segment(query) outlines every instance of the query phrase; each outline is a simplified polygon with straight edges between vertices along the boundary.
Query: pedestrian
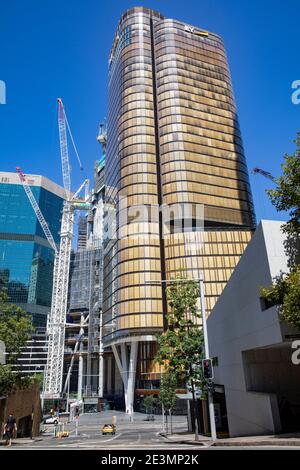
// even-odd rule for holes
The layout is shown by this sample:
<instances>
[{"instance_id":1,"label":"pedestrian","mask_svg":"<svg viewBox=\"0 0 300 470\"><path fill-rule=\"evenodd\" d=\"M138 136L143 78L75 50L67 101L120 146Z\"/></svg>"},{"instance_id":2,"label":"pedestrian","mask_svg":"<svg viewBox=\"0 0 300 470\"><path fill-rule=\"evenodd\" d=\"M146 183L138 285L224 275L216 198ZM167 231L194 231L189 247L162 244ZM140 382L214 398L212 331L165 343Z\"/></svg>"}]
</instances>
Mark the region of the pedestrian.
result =
<instances>
[{"instance_id":1,"label":"pedestrian","mask_svg":"<svg viewBox=\"0 0 300 470\"><path fill-rule=\"evenodd\" d=\"M11 446L12 442L13 435L17 430L16 420L12 414L9 414L8 418L4 426L4 432L3 437L6 441L6 445Z\"/></svg>"}]
</instances>

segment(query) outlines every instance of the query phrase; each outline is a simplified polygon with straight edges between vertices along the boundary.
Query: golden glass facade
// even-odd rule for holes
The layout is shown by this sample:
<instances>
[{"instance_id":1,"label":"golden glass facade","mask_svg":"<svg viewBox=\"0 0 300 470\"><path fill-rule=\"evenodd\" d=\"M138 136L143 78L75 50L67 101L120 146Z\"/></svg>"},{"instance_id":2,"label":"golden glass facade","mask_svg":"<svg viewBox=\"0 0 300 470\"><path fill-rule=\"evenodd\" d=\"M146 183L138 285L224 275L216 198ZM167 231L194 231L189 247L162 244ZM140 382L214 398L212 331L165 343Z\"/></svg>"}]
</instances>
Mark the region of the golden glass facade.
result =
<instances>
[{"instance_id":1,"label":"golden glass facade","mask_svg":"<svg viewBox=\"0 0 300 470\"><path fill-rule=\"evenodd\" d=\"M104 300L103 315L105 344L131 335L152 334L162 331L165 325L166 304L163 286L158 281L169 279L182 271L190 277L199 277L200 272L204 274L207 311L212 309L244 250L255 226L255 218L245 159L224 45L220 37L213 33L207 33L175 20L166 19L158 13L141 7L126 11L119 23L110 56L108 130L106 165L107 208L106 224L111 226L114 216L116 236L106 242L104 264ZM150 225L145 219L124 226L119 222L123 211L120 197L124 198L131 209L142 204L146 207L179 204L204 205L204 233L192 233L192 245L198 242L198 247L191 248L187 233L164 233L161 217L152 219ZM146 363L142 351L148 349L140 346L141 365ZM147 234L150 226L152 235Z\"/></svg>"}]
</instances>

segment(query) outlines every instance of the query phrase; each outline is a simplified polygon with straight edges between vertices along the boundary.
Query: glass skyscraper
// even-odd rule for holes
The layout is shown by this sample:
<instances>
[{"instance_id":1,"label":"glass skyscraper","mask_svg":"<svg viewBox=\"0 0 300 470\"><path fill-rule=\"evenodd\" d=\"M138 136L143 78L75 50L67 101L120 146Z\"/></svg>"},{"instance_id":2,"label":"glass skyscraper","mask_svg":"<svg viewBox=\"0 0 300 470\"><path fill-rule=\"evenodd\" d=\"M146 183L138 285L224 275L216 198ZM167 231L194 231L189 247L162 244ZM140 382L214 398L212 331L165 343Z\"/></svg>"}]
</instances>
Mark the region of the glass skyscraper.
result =
<instances>
[{"instance_id":1,"label":"glass skyscraper","mask_svg":"<svg viewBox=\"0 0 300 470\"><path fill-rule=\"evenodd\" d=\"M128 10L121 18L116 30L109 61L109 99L106 165L106 225L113 228L105 247L104 268L104 303L103 308L104 344L111 347L122 378L128 370L127 378L123 380L128 411L132 407L135 372L139 389L150 388L161 375L152 361L155 350L155 335L165 328L167 307L164 285L159 281L173 278L177 275L196 278L203 274L206 290L206 308L210 313L250 239L255 226L255 218L248 175L228 64L222 39L218 35L179 21L165 18L159 13L145 8L139 7ZM188 221L190 229L181 230L184 221ZM179 211L184 209L188 211L183 216ZM124 211L129 215L124 223Z\"/></svg>"},{"instance_id":2,"label":"glass skyscraper","mask_svg":"<svg viewBox=\"0 0 300 470\"><path fill-rule=\"evenodd\" d=\"M46 317L51 305L54 252L50 246L38 221L17 174L13 173L0 172L0 286L6 288L11 302L17 304L33 315L33 321L36 326L46 326ZM27 175L27 180L49 227L56 243L59 243L59 233L64 194L64 189L45 177L34 175Z\"/></svg>"}]
</instances>

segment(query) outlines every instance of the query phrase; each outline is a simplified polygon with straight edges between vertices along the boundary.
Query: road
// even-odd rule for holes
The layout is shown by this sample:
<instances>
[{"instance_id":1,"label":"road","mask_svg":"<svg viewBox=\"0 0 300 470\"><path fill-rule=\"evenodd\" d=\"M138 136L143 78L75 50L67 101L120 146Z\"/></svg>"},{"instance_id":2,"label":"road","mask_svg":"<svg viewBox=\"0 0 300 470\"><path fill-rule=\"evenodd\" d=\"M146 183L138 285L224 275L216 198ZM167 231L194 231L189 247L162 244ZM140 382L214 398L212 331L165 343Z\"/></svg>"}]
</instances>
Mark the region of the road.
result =
<instances>
[{"instance_id":1,"label":"road","mask_svg":"<svg viewBox=\"0 0 300 470\"><path fill-rule=\"evenodd\" d=\"M130 422L129 418L125 413L116 411L106 411L108 412L86 414L79 417L78 434L76 437L76 432L75 423L66 424L64 429L70 432L69 438L54 438L54 428L51 424L46 426L46 432L39 438L33 442L20 443L16 440L11 449L47 449L51 448L60 449L114 449L125 450L132 449L175 450L183 448L200 450L198 445L180 444L176 444L169 441L160 435L162 428L162 420L161 416L155 416L155 421L145 421L146 415L141 413L135 413L133 422ZM173 432L186 431L187 427L187 420L186 416L173 416ZM117 418L117 431L115 436L110 435L102 435L101 429L104 424L111 424L113 415Z\"/></svg>"},{"instance_id":2,"label":"road","mask_svg":"<svg viewBox=\"0 0 300 470\"><path fill-rule=\"evenodd\" d=\"M135 413L134 418L134 422L130 422L129 418L125 413L117 411L110 411L100 413L86 414L79 417L78 434L76 437L76 430L74 422L65 425L65 430L69 431L69 437L59 439L54 437L54 429L53 425L46 425L46 432L33 441L27 440L14 440L11 448L1 446L1 450L9 451L12 450L66 450L70 449L77 450L139 450L166 451L186 449L191 451L218 450L276 450L280 449L285 450L299 449L299 447L285 446L234 446L226 447L222 446L216 447L211 447L209 440L203 445L173 442L167 438L160 435L162 428L162 420L161 416L155 416L155 421L145 421L146 415L139 413ZM187 433L187 420L186 416L173 416L173 433ZM102 435L101 429L104 424L111 424L113 415L117 418L117 430L116 435Z\"/></svg>"}]
</instances>

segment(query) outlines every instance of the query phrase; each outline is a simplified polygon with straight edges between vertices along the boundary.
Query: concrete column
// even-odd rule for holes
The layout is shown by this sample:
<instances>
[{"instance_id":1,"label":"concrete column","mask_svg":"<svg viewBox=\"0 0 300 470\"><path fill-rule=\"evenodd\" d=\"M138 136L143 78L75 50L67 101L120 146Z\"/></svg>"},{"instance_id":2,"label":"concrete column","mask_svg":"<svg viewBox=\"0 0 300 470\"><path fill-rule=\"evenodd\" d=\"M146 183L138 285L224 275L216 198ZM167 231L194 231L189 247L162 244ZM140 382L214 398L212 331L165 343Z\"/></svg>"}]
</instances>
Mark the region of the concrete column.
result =
<instances>
[{"instance_id":1,"label":"concrete column","mask_svg":"<svg viewBox=\"0 0 300 470\"><path fill-rule=\"evenodd\" d=\"M103 397L104 389L104 360L103 353L102 351L99 355L99 371L98 390L98 394L101 399Z\"/></svg>"},{"instance_id":2,"label":"concrete column","mask_svg":"<svg viewBox=\"0 0 300 470\"><path fill-rule=\"evenodd\" d=\"M127 373L123 366L122 362L121 362L119 354L116 346L114 345L112 345L112 349L119 372L122 379L123 384L124 388L125 401L126 403L127 384ZM124 356L124 351L123 354Z\"/></svg>"},{"instance_id":3,"label":"concrete column","mask_svg":"<svg viewBox=\"0 0 300 470\"><path fill-rule=\"evenodd\" d=\"M110 395L111 391L112 373L112 357L110 356L108 356L107 361L107 391Z\"/></svg>"},{"instance_id":4,"label":"concrete column","mask_svg":"<svg viewBox=\"0 0 300 470\"><path fill-rule=\"evenodd\" d=\"M126 413L133 419L133 411L134 395L136 372L137 357L138 347L138 341L131 342L130 353L129 366L128 368L127 353L127 347L125 343L121 343L121 351L122 363L115 345L112 345L112 349L115 357L116 363L123 381L124 389L125 401Z\"/></svg>"},{"instance_id":5,"label":"concrete column","mask_svg":"<svg viewBox=\"0 0 300 470\"><path fill-rule=\"evenodd\" d=\"M102 339L103 330L102 319L102 308L100 311L100 318L99 316L100 324L100 328L99 332L100 336L99 347L99 371L98 390L98 394L100 398L103 398L104 390L104 351Z\"/></svg>"},{"instance_id":6,"label":"concrete column","mask_svg":"<svg viewBox=\"0 0 300 470\"><path fill-rule=\"evenodd\" d=\"M134 393L135 385L136 371L137 357L138 347L138 343L136 340L135 342L131 342L131 346L130 355L128 375L127 390L126 413L127 413L131 416L131 420L133 417L133 413Z\"/></svg>"},{"instance_id":7,"label":"concrete column","mask_svg":"<svg viewBox=\"0 0 300 470\"><path fill-rule=\"evenodd\" d=\"M82 399L82 395L83 377L83 357L82 353L83 347L83 342L81 342L80 345L78 373L78 382L77 399L80 400ZM84 334L84 329L82 326L80 329L80 336L83 336ZM83 325L84 321L84 316L82 313L81 318L81 325Z\"/></svg>"},{"instance_id":8,"label":"concrete column","mask_svg":"<svg viewBox=\"0 0 300 470\"><path fill-rule=\"evenodd\" d=\"M127 402L127 398L128 378L128 372L127 353L127 347L125 343L122 343L121 346L122 367L123 371L122 376L124 387L125 403L125 407Z\"/></svg>"},{"instance_id":9,"label":"concrete column","mask_svg":"<svg viewBox=\"0 0 300 470\"><path fill-rule=\"evenodd\" d=\"M83 377L83 357L81 353L79 356L78 379L78 386L77 395L77 399L80 400L82 399L82 395Z\"/></svg>"}]
</instances>

